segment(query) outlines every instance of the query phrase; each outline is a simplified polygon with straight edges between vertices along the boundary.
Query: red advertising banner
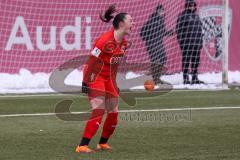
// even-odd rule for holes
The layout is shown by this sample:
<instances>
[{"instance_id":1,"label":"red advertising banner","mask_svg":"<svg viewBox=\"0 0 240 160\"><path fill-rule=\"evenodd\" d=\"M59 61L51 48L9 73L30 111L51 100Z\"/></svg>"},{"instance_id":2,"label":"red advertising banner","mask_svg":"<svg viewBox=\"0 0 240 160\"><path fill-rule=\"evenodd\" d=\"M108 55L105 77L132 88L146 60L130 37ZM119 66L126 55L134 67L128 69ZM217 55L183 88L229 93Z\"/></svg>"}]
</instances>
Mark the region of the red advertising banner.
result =
<instances>
[{"instance_id":1,"label":"red advertising banner","mask_svg":"<svg viewBox=\"0 0 240 160\"><path fill-rule=\"evenodd\" d=\"M80 55L88 54L97 37L112 26L110 22L107 24L99 20L99 15L109 4L116 3L118 11L129 13L133 17L136 24L131 35L127 37L133 44L127 53L127 58L129 62L149 62L145 44L139 35L142 26L147 21L149 17L154 11L157 5L162 4L165 9L165 27L169 30L173 30L175 34L164 38L164 45L167 56L166 68L169 73L181 72L181 51L178 44L175 33L177 17L183 11L185 0L155 0L151 1L139 0L103 0L99 1L93 0L47 0L43 1L33 0L0 0L0 72L5 73L18 73L21 68L25 68L34 73L39 72L44 72L48 73L70 59ZM239 11L240 1L234 0L230 0L230 12L231 10L229 25L230 30L229 45L229 70L240 70L240 36L239 32L240 24L240 13ZM211 10L217 7L220 11L223 5L222 0L198 0L198 13L204 16L207 12L212 15ZM221 62L212 60L205 54L206 50L202 50L200 72L221 71Z\"/></svg>"}]
</instances>

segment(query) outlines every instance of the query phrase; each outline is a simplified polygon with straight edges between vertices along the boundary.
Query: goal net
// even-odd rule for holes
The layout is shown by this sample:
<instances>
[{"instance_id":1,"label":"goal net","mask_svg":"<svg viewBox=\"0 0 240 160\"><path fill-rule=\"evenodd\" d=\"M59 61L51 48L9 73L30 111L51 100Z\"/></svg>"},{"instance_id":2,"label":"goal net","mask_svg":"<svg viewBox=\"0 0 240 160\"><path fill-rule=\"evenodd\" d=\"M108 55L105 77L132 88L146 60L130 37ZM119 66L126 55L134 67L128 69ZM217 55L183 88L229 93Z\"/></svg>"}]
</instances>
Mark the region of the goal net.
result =
<instances>
[{"instance_id":1,"label":"goal net","mask_svg":"<svg viewBox=\"0 0 240 160\"><path fill-rule=\"evenodd\" d=\"M104 23L99 18L99 14L103 11L111 4L116 4L118 12L127 12L133 17L135 24L131 35L126 38L133 44L127 51L126 65L120 66L120 72L124 73L129 78L135 76L156 74L161 80L172 84L177 88L183 88L187 86L195 86L187 83L184 86L183 61L183 55L188 57L185 63L189 63L187 72L191 84L193 72L197 75L199 80L203 81L205 85L214 84L223 84L222 74L227 72L227 53L226 41L231 24L231 8L226 7L226 0L195 0L197 9L195 13L188 13L177 26L180 15L186 10L186 1L193 2L190 0L154 0L150 1L140 0L103 0L99 1L93 0L60 0L56 1L52 0L39 1L35 0L0 0L0 31L1 35L0 44L1 51L0 56L0 93L45 92L53 91L49 85L49 78L54 71L64 64L68 64L75 69L67 78L64 82L76 85L80 85L82 80L82 64L73 60L80 56L77 60L84 61L84 56L88 55L95 41L101 34L109 29L113 25Z\"/></svg>"}]
</instances>

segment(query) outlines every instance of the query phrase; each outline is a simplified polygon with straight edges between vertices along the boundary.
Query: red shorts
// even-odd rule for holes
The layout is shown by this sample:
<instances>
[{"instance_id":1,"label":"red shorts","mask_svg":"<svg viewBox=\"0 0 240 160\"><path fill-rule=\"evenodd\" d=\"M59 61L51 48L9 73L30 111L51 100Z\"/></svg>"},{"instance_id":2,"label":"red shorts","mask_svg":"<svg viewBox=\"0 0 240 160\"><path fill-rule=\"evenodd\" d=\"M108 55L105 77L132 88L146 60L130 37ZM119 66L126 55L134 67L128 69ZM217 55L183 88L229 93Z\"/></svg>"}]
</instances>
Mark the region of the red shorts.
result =
<instances>
[{"instance_id":1,"label":"red shorts","mask_svg":"<svg viewBox=\"0 0 240 160\"><path fill-rule=\"evenodd\" d=\"M90 91L88 95L88 96L90 100L96 97L100 96L104 96L106 99L111 98L115 98L119 97L119 91L115 80L113 80L110 78L99 75L98 75L94 81L89 83L89 87Z\"/></svg>"}]
</instances>

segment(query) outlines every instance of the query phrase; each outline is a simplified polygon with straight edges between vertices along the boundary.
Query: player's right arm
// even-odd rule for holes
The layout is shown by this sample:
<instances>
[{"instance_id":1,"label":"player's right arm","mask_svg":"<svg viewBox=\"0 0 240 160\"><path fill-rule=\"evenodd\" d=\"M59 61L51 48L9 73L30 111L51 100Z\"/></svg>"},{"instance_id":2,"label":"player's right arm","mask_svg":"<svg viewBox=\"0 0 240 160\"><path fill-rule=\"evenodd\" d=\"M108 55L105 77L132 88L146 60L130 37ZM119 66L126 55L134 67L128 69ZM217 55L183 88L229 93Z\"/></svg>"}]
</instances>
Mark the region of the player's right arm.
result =
<instances>
[{"instance_id":1,"label":"player's right arm","mask_svg":"<svg viewBox=\"0 0 240 160\"><path fill-rule=\"evenodd\" d=\"M95 46L91 52L88 60L87 60L86 64L84 68L83 74L82 91L84 93L88 93L89 91L88 87L89 83L94 81L99 73L100 73L103 67L104 63L102 59L100 58L102 53L102 48L100 43L98 41Z\"/></svg>"}]
</instances>

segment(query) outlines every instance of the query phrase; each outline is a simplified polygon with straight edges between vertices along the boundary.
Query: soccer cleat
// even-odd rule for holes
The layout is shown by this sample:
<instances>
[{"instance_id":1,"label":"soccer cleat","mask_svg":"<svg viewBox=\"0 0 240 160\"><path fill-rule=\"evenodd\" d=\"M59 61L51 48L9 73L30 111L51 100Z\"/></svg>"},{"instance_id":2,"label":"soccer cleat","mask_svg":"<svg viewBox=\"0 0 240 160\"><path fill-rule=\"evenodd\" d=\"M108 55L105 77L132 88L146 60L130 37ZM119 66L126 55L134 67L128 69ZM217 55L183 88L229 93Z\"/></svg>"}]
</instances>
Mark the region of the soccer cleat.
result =
<instances>
[{"instance_id":1,"label":"soccer cleat","mask_svg":"<svg viewBox=\"0 0 240 160\"><path fill-rule=\"evenodd\" d=\"M101 150L112 151L112 147L111 147L106 143L104 144L98 144L97 146L97 150Z\"/></svg>"},{"instance_id":2,"label":"soccer cleat","mask_svg":"<svg viewBox=\"0 0 240 160\"><path fill-rule=\"evenodd\" d=\"M75 151L78 153L94 153L95 151L91 149L86 145L84 146L78 146Z\"/></svg>"}]
</instances>

